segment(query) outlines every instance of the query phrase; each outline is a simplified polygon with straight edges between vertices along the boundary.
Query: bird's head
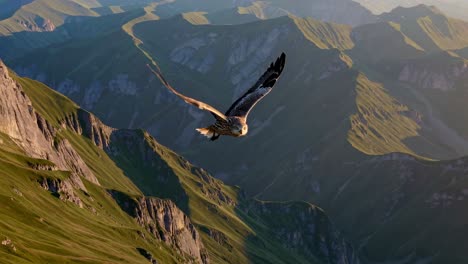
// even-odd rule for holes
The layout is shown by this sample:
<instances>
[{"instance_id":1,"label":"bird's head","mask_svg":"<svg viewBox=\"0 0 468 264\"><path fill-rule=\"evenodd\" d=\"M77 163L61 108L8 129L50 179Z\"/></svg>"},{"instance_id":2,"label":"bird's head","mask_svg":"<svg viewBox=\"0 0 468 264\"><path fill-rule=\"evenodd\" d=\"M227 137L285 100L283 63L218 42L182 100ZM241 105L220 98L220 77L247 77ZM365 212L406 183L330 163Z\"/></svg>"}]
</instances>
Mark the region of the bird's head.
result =
<instances>
[{"instance_id":1,"label":"bird's head","mask_svg":"<svg viewBox=\"0 0 468 264\"><path fill-rule=\"evenodd\" d=\"M248 133L248 125L246 124L237 125L232 128L231 131L234 134L239 137L244 136Z\"/></svg>"},{"instance_id":2,"label":"bird's head","mask_svg":"<svg viewBox=\"0 0 468 264\"><path fill-rule=\"evenodd\" d=\"M248 132L248 126L245 121L244 119L237 117L232 117L230 120L231 130L232 134L238 137L245 136Z\"/></svg>"}]
</instances>

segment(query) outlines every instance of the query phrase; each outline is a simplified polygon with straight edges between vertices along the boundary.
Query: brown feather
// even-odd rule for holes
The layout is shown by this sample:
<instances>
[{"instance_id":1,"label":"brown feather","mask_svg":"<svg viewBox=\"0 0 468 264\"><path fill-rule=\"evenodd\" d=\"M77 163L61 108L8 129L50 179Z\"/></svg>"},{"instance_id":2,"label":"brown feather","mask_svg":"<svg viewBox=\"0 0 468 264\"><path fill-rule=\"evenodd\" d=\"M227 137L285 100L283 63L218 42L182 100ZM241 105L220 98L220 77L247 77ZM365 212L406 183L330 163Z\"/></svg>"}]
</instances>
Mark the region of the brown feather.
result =
<instances>
[{"instance_id":1,"label":"brown feather","mask_svg":"<svg viewBox=\"0 0 468 264\"><path fill-rule=\"evenodd\" d=\"M199 109L208 111L215 115L215 117L220 118L224 120L226 120L226 116L219 111L215 108L205 103L192 98L184 95L175 90L166 80L161 73L156 71L151 68L149 64L147 64L148 67L168 89L181 98L187 103L198 107Z\"/></svg>"}]
</instances>

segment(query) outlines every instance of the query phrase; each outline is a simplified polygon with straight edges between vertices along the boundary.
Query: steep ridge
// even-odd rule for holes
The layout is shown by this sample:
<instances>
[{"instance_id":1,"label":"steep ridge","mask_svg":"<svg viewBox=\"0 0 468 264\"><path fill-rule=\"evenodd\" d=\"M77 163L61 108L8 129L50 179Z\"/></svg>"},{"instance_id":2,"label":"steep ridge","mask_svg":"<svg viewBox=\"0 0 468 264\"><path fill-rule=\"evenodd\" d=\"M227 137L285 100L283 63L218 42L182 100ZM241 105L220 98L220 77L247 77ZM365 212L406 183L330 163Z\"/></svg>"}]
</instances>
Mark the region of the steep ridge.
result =
<instances>
[{"instance_id":1,"label":"steep ridge","mask_svg":"<svg viewBox=\"0 0 468 264\"><path fill-rule=\"evenodd\" d=\"M279 0L260 1L268 4L269 6L278 8L287 12L292 15L302 17L312 17L318 20L344 24L355 26L375 22L377 18L371 12L356 2L347 0L333 0L329 1L319 0L310 1L304 0L289 1ZM244 5L248 6L258 1L246 0L237 0Z\"/></svg>"},{"instance_id":2,"label":"steep ridge","mask_svg":"<svg viewBox=\"0 0 468 264\"><path fill-rule=\"evenodd\" d=\"M0 156L2 184L2 232L5 237L0 253L4 259L11 259L11 263L29 262L42 263L85 260L91 264L105 261L133 263L245 263L254 260L258 263L339 263L343 260L350 264L360 262L349 244L321 211L320 216L304 218L300 216L306 212L315 214L320 210L307 203L303 205L292 203L287 206L273 203L275 210L287 210L288 206L297 206L287 217L304 223L305 228L298 230L283 223L286 230L273 232L265 224L278 227L270 216L257 213L255 220L245 209L256 203L240 195L239 190L212 178L206 171L195 167L173 152L159 144L148 133L137 130L117 130L106 126L91 114L79 108L66 98L35 81L18 77L1 64L1 93L9 101L1 101ZM281 243L283 237L299 233L305 236L302 247ZM322 236L331 237L319 244L310 243ZM17 230L30 231L27 236L19 236ZM152 194L157 194L168 201L155 198ZM40 235L32 231L41 226ZM48 254L52 249L56 254ZM68 244L76 245L71 249Z\"/></svg>"},{"instance_id":3,"label":"steep ridge","mask_svg":"<svg viewBox=\"0 0 468 264\"><path fill-rule=\"evenodd\" d=\"M137 9L120 14L110 15L102 17L88 17L81 19L69 19L68 22L56 28L52 31L42 32L35 32L25 31L13 33L12 35L6 36L0 36L0 54L3 58L8 59L16 58L28 53L35 49L42 48L51 45L65 42L65 41L73 39L89 39L102 34L106 34L120 27L124 24L136 18L141 16L145 13L143 9Z\"/></svg>"},{"instance_id":4,"label":"steep ridge","mask_svg":"<svg viewBox=\"0 0 468 264\"><path fill-rule=\"evenodd\" d=\"M457 32L463 31L463 26L459 27L436 8L422 5L411 8L398 8L387 14L381 15L390 22L367 25L355 28L352 33L355 46L349 53L355 62L354 66L385 86L393 96L411 108L416 116L421 129L419 134L428 139L426 146L432 145L432 147L418 146L411 139L406 141L410 148L417 151L420 155L436 159L452 159L467 155L467 145L464 126L455 124L465 118L456 98L462 96L464 88L466 62L452 51L444 51L444 45L438 45L443 42L450 46L460 45L460 38L456 37ZM422 29L417 21L421 19L429 19L437 22L436 35ZM367 52L371 47L383 47L377 53ZM439 146L431 150L435 141Z\"/></svg>"},{"instance_id":5,"label":"steep ridge","mask_svg":"<svg viewBox=\"0 0 468 264\"><path fill-rule=\"evenodd\" d=\"M431 7L424 5L418 5L418 6L407 8L400 7L396 8L389 13L385 13L379 16L379 20L384 21L390 21L399 24L400 30L425 50L429 51L446 50L460 49L468 46L468 38L466 33L468 32L468 22L448 17L435 7Z\"/></svg>"},{"instance_id":6,"label":"steep ridge","mask_svg":"<svg viewBox=\"0 0 468 264\"><path fill-rule=\"evenodd\" d=\"M109 88L101 89L101 96L92 109L99 109L100 116L114 124L117 115L126 122L118 126L128 127L143 126L164 142L184 152L191 159L215 172L217 177L246 188L248 193L267 200L284 200L297 199L317 202L330 213L370 260L382 262L423 261L429 257L436 263L464 263L464 238L451 235L464 228L458 221L449 232L445 232L450 218L463 219L463 202L450 210L450 216L441 215L438 207L431 208L423 201L433 199L454 200L455 194L462 193L464 169L451 170L457 163L464 164L464 160L449 163L424 161L404 154L387 154L391 152L417 153L427 157L436 153L454 157L454 149L447 143L431 138L427 112L421 110L421 102L401 95L402 91L410 95L401 83L379 79L389 73L380 70L388 68L392 76L398 76L402 65L382 63L382 68L364 64L349 48L357 50L358 40L338 46L333 38L323 39L347 27L339 27L330 35L322 35L307 38L291 17L251 23L247 27L196 26L178 17L172 20L140 23L134 27L134 32L143 42L142 46L149 56L160 65L172 84L185 93L218 106L227 105L263 71L263 67L282 51L288 53L288 66L273 93L266 98L270 104L259 104L250 118L251 130L250 136L240 140L223 138L222 144L209 144L197 137L192 129L211 121L170 94L143 69L148 58L131 50L133 60L127 60L122 56L112 62L95 58L78 67L73 63L66 65L60 58L38 53L34 59L22 59L20 66L32 65L31 61L47 62L58 70L61 64L64 74L56 80L46 80L52 84L74 75L71 85L63 86L63 91L81 103L93 80L79 81L78 76L99 76ZM402 58L415 61L430 54L419 45L395 23L382 23L375 27L400 37L396 43L409 52ZM206 242L208 251L217 245L236 245L237 236L224 235L222 225L206 229L199 218L193 217L194 224L202 226L201 237L209 236L217 242ZM191 217L198 203L158 190L157 197L174 199L179 207ZM197 177L182 181L172 175L169 180L174 189L191 190L184 187ZM137 161L112 158L127 171L141 167ZM124 45L112 42L121 53L132 41L115 33L116 38L122 37ZM107 65L115 72L95 71L90 65ZM43 64L33 75L53 76ZM153 178L149 177L138 184L144 193L142 186L150 186ZM102 49L105 58L112 58L115 51ZM438 195L453 187L452 198ZM124 152L139 153L133 146L122 147ZM429 224L420 226L421 218L417 213L423 213ZM106 101L106 96L116 95L114 102ZM60 51L62 56L72 49L67 47ZM317 25L317 28L327 28L335 30L333 26ZM454 247L445 247L437 241L444 241ZM210 259L222 259L221 255L210 255ZM100 38L103 44L115 38ZM115 71L129 75L118 78ZM422 228L408 231L409 226L417 226ZM197 179L198 185L205 186L204 181ZM124 138L135 136L121 132ZM152 113L150 118L143 117L144 113ZM75 52L86 58L86 52ZM202 192L210 194L218 192L209 190ZM143 144L143 149L148 149L148 144ZM174 45L169 48L164 42ZM355 150L351 142L361 151Z\"/></svg>"},{"instance_id":7,"label":"steep ridge","mask_svg":"<svg viewBox=\"0 0 468 264\"><path fill-rule=\"evenodd\" d=\"M49 1L39 0L35 0L24 4L10 17L4 20L0 21L0 31L1 35L10 35L17 32L26 31L38 32L45 31L53 31L57 27L62 25L67 17L90 16L96 16L96 13L73 1L67 0L63 1L53 0Z\"/></svg>"},{"instance_id":8,"label":"steep ridge","mask_svg":"<svg viewBox=\"0 0 468 264\"><path fill-rule=\"evenodd\" d=\"M385 12L389 12L394 9L400 6L403 7L411 7L423 4L431 6L435 6L439 9L448 15L455 18L461 19L467 21L466 14L468 10L468 4L463 0L354 0L359 3L371 11L375 14L380 14Z\"/></svg>"},{"instance_id":9,"label":"steep ridge","mask_svg":"<svg viewBox=\"0 0 468 264\"><path fill-rule=\"evenodd\" d=\"M317 19L330 22L347 23L354 25L362 24L375 21L375 17L363 7L350 0L337 0L335 4L322 0L311 3L302 1L292 4L286 1L220 1L206 0L194 2L188 0L166 1L143 0L135 1L104 1L60 0L48 1L40 0L24 1L16 5L8 3L0 3L0 7L5 10L5 19L0 20L0 54L4 59L17 58L35 49L77 38L75 30L83 27L87 30L78 30L80 37L90 37L97 31L102 34L106 33L109 26L116 29L128 22L134 24L142 21L163 18L167 18L184 13L197 12L198 19L202 18L206 23L223 24L238 24L263 19L273 18L288 14L303 17L313 16ZM196 13L192 13L189 17L193 18ZM337 4L339 8L332 6Z\"/></svg>"},{"instance_id":10,"label":"steep ridge","mask_svg":"<svg viewBox=\"0 0 468 264\"><path fill-rule=\"evenodd\" d=\"M269 19L287 15L290 13L287 10L277 7L271 5L270 3L262 1L256 1L258 2L253 2L249 5L245 4L241 6L227 9L207 14L210 23L215 24L242 24L246 23L253 22L260 19Z\"/></svg>"},{"instance_id":11,"label":"steep ridge","mask_svg":"<svg viewBox=\"0 0 468 264\"><path fill-rule=\"evenodd\" d=\"M306 62L305 58L294 58L294 53L290 53L293 61L297 61L299 65L291 67L299 69L309 66L316 76L315 81L310 74L302 79L307 83L326 81L331 75L349 68L352 64L350 58L334 48L345 50L352 48L353 44L350 38L351 27L320 22L312 19L303 19L295 17L286 17L252 24L252 31L246 32L241 27L223 26L195 26L178 17L174 19L143 23L134 27L134 33L144 42L143 46L149 54L157 54L158 64L173 65L167 71L191 79L203 77L199 73L217 77L209 80L212 86L223 86L224 79L231 79L234 85L234 92L227 90L228 95L220 91L217 98L225 98L231 93L233 98L246 88L244 83L253 82L258 74L248 73L243 70L259 68L262 61L269 63L264 54L255 54L256 60L245 61L246 55L253 52L255 46L265 41L273 46L286 47L288 40L287 33L291 39L301 39L296 50L300 50L328 63L323 65L314 65ZM152 124L151 120L143 113L148 111L140 108L148 105L132 103L124 94L133 95L135 99L147 101L149 92L154 99L154 104L162 106L164 110L164 119L170 120L177 108L167 112L166 105L170 97L164 89L162 91L143 88L139 91L135 88L147 86L154 78L141 77L141 71L119 77L109 80L109 88L90 83L92 87L81 88L84 79L80 78L82 84L75 83L71 80L47 80L50 84L59 82L59 91L64 92L85 106L98 113L109 107L102 95L110 88L110 92L121 94L122 100L116 99L113 103L126 105L130 108L138 107L130 117L126 106L113 111L125 110L121 113L106 113L104 118L118 126L133 126L137 123ZM34 61L47 61L48 69L57 72L73 72L74 78L91 75L90 68L84 67L75 70L73 65L66 66L58 61L59 56L46 55L38 52L39 58L33 58ZM169 130L182 131L177 143L184 148L194 140L191 128L195 128L201 117L187 106L188 119L196 119L187 127L179 128L169 121L164 126ZM165 142L167 136L172 137L168 144L173 144L173 134L162 134L158 127L146 127ZM223 51L226 47L224 39L231 42L233 52L228 58L223 54L215 55L212 51ZM137 54L132 61L136 68L143 67L145 58ZM129 68L122 57L122 63L114 63L118 69L114 71L128 72ZM386 151L413 152L404 147L389 147ZM157 42L162 39L177 44L171 49ZM215 63L223 64L227 60L232 66L224 70L220 67L214 67ZM192 89L207 90L196 82L191 82ZM101 51L110 53L123 52L125 46L121 45L120 51L106 49ZM239 41L232 38L243 31L244 39ZM271 29L259 37L257 31L265 28ZM180 31L180 35L169 36L167 32ZM69 47L60 51L61 55L69 53ZM355 77L351 74L349 78L350 83L355 83ZM279 44L275 42L282 33L284 35ZM28 70L18 68L20 72L28 74ZM350 109L354 108L354 100L350 100ZM108 78L104 76L95 78L103 81ZM304 82L298 81L297 86L304 86ZM94 102L87 102L92 94ZM76 56L81 58L81 53L75 51ZM122 88L114 89L118 82ZM93 59L93 63L100 64L99 60ZM181 71L181 66L191 68ZM409 137L408 133L399 133L404 136ZM414 130L411 136L418 136ZM49 74L38 73L43 77ZM403 117L407 113L398 113ZM230 100L223 99L228 104ZM17 64L26 64L24 61Z\"/></svg>"}]
</instances>

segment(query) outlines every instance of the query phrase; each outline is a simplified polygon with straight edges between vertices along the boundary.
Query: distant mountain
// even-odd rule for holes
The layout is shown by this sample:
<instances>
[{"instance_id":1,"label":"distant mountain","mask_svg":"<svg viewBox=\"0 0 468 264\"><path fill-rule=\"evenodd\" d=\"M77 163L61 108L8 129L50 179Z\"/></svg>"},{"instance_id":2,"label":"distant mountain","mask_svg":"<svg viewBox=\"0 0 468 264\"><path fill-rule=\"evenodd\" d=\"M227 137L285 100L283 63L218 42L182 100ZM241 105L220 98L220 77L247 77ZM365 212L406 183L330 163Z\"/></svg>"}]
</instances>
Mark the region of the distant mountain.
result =
<instances>
[{"instance_id":1,"label":"distant mountain","mask_svg":"<svg viewBox=\"0 0 468 264\"><path fill-rule=\"evenodd\" d=\"M312 17L316 19L328 22L332 22L351 25L359 25L373 22L377 19L371 12L356 2L349 0L315 0L311 1L305 0L288 1L280 0L269 0L267 1L261 1L262 4L267 3L269 8L273 7L287 12L295 16L304 17ZM245 5L249 5L245 3L256 3L256 1L246 0L237 1Z\"/></svg>"},{"instance_id":2,"label":"distant mountain","mask_svg":"<svg viewBox=\"0 0 468 264\"><path fill-rule=\"evenodd\" d=\"M237 9L209 12L194 10L166 19L156 20L152 10L116 29L88 38L53 45L8 62L21 74L42 80L116 127L132 128L143 127L159 140L231 184L241 186L249 194L261 199L278 201L291 200L313 201L325 209L369 262L389 263L463 263L467 262L465 237L454 235L464 230L466 205L465 180L466 159L458 157L468 155L464 104L466 96L466 61L461 57L465 48L464 22L449 18L436 9L420 6L384 14L378 22L354 27L290 15L273 19L263 19L251 9L248 24L235 23L240 14ZM145 68L146 63L158 64L170 82L183 93L204 100L217 107L228 105L255 81L269 63L284 50L288 55L288 62L283 75L272 93L259 104L249 118L251 127L249 136L241 139L223 138L220 143L210 144L193 130L212 121L211 117L186 104L170 93ZM235 22L213 22L212 14L232 14L225 19ZM139 164L125 167L139 168Z\"/></svg>"},{"instance_id":3,"label":"distant mountain","mask_svg":"<svg viewBox=\"0 0 468 264\"><path fill-rule=\"evenodd\" d=\"M267 2L263 2L257 1L249 5L241 6L223 10L207 14L207 18L208 18L211 24L240 24L252 22L256 21L260 19L267 19L276 18L281 16L285 16L290 14L287 10L274 6Z\"/></svg>"},{"instance_id":4,"label":"distant mountain","mask_svg":"<svg viewBox=\"0 0 468 264\"><path fill-rule=\"evenodd\" d=\"M333 2L320 0L314 0L314 2L302 1L292 4L287 1L224 1L205 0L196 2L188 0L166 1L142 0L135 1L121 0L106 1L98 0L59 0L47 1L43 0L25 1L8 1L0 3L0 9L4 11L0 15L0 55L5 59L17 58L35 49L66 41L71 39L92 37L97 34L106 34L109 28L116 29L120 27L131 28L133 24L148 20L156 20L162 18L167 18L184 13L189 22L207 24L238 24L250 22L260 19L274 18L289 14L302 17L313 17L320 20L332 22L345 23L352 25L358 25L375 21L376 17L363 7L350 0L337 0Z\"/></svg>"},{"instance_id":5,"label":"distant mountain","mask_svg":"<svg viewBox=\"0 0 468 264\"><path fill-rule=\"evenodd\" d=\"M141 130L118 130L105 125L93 115L83 110L66 98L38 82L16 76L0 61L0 107L0 141L1 189L2 248L0 254L5 263L31 262L38 263L64 262L85 259L90 263L112 262L117 263L294 263L360 263L352 247L332 224L321 209L307 203L285 203L263 202L246 198L238 188L227 186L211 177L205 170L196 167L172 151L161 145L147 133Z\"/></svg>"},{"instance_id":6,"label":"distant mountain","mask_svg":"<svg viewBox=\"0 0 468 264\"><path fill-rule=\"evenodd\" d=\"M388 230L404 230L394 225L384 226L376 225L382 221L390 221L418 199L405 189L377 188L383 179L393 186L407 186L407 179L395 176L392 171L416 170L422 161L402 154L393 156L391 152L400 152L427 157L433 155L456 156L455 147L439 140L431 131L421 114L398 100L389 93L389 87L372 79L356 69L365 60L356 58L356 63L349 55L358 49L351 27L295 17L285 17L248 24L248 31L244 25L227 26L199 25L187 22L187 17L178 16L171 19L138 23L131 29L138 44L122 30L84 42L72 42L36 52L22 59L12 62L21 73L40 78L94 112L117 127L144 127L163 142L169 144L198 164L208 167L217 177L242 186L250 194L269 200L305 199L317 201L326 208L355 243L361 245L364 255L375 261L393 260L409 256L416 260L427 257L423 249L435 249L430 245L422 243L415 256L412 248L405 249L400 256L384 249L380 254L369 252L374 242L367 242L369 235L375 232L383 235L379 242L391 249L406 242L408 237L391 235ZM195 133L193 129L211 121L210 116L199 112L179 100L167 91L144 67L147 62L156 61L172 84L184 93L209 102L216 106L227 105L254 81L272 59L283 50L288 54L288 65L277 87L255 110L250 117L251 129L249 136L243 139L223 139L222 144L209 144ZM418 184L428 198L434 193L443 190L444 186L434 183L431 188ZM422 232L433 234L441 230L439 226L412 233L417 236ZM449 251L444 251L439 258L442 263L449 258ZM403 40L400 44L409 46L409 51L422 52ZM388 197L401 194L408 198L394 201ZM418 203L415 211L424 209L425 203ZM394 27L390 27L397 35L402 33ZM385 172L385 178L375 176ZM430 179L418 178L418 182ZM443 237L454 243L458 241ZM435 209L427 214L436 214Z\"/></svg>"},{"instance_id":7,"label":"distant mountain","mask_svg":"<svg viewBox=\"0 0 468 264\"><path fill-rule=\"evenodd\" d=\"M400 30L413 40L421 47L429 52L440 49L447 50L461 49L468 46L468 39L467 35L468 29L468 22L451 18L442 13L438 8L420 5L415 7L407 8L398 7L389 13L385 13L380 16L380 20L385 21L391 21L397 23L399 26Z\"/></svg>"},{"instance_id":8,"label":"distant mountain","mask_svg":"<svg viewBox=\"0 0 468 264\"><path fill-rule=\"evenodd\" d=\"M441 10L448 15L459 19L468 20L466 14L468 11L468 3L463 0L354 0L367 8L376 14L380 14L386 12L390 12L391 10L400 6L403 7L411 7L423 4L430 6L434 6Z\"/></svg>"}]
</instances>

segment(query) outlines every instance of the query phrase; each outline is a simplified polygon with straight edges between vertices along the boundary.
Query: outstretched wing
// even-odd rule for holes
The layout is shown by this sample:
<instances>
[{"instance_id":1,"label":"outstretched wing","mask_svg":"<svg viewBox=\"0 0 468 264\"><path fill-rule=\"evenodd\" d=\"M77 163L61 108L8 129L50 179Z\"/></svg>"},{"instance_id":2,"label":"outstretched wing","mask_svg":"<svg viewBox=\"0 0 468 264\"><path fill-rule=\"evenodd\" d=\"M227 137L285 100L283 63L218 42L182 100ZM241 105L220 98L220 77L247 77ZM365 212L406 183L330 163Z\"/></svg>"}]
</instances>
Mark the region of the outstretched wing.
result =
<instances>
[{"instance_id":1,"label":"outstretched wing","mask_svg":"<svg viewBox=\"0 0 468 264\"><path fill-rule=\"evenodd\" d=\"M273 62L264 74L263 74L254 86L249 89L246 93L233 103L225 115L228 116L236 116L248 118L247 117L250 111L258 102L270 92L275 84L279 78L284 68L286 56L283 52L274 64Z\"/></svg>"},{"instance_id":2,"label":"outstretched wing","mask_svg":"<svg viewBox=\"0 0 468 264\"><path fill-rule=\"evenodd\" d=\"M219 118L225 120L227 119L226 116L219 111L215 108L205 103L192 98L186 96L180 93L173 88L166 80L162 75L161 73L152 69L148 63L147 65L148 67L160 80L168 89L181 98L187 103L198 107L199 109L206 110L212 113L215 118L217 119Z\"/></svg>"}]
</instances>

